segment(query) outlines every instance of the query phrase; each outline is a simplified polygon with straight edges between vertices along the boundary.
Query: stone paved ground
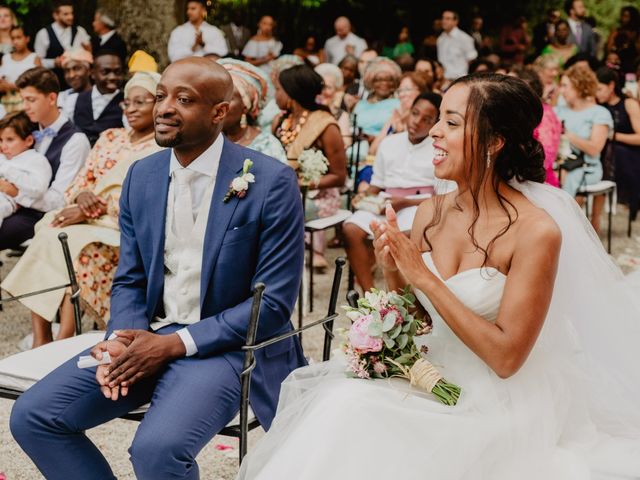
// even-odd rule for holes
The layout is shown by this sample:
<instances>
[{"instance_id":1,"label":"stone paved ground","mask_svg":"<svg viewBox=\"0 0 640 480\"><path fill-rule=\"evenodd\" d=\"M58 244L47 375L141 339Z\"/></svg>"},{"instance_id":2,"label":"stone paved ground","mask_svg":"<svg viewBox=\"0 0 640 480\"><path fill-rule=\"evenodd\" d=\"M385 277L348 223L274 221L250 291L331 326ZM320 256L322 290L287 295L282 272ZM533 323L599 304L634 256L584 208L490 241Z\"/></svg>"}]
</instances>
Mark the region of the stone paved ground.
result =
<instances>
[{"instance_id":1,"label":"stone paved ground","mask_svg":"<svg viewBox=\"0 0 640 480\"><path fill-rule=\"evenodd\" d=\"M91 430L87 433L105 455L119 479L135 479L128 458L127 449L133 437L137 424L126 420L115 420L105 425ZM22 452L12 438L8 428L8 420L12 402L7 400L0 400L0 472L4 472L8 480L33 480L42 478L30 461ZM209 480L232 480L237 472L237 439L217 436L199 455L198 460L201 470L201 478ZM618 207L618 211L614 219L613 234L613 256L626 273L640 267L640 221L634 224L635 231L631 238L626 237L627 217L626 207ZM0 314L0 358L17 352L17 342L30 331L28 312L20 305L10 304ZM326 312L328 296L332 278L331 274L315 275L315 312L305 315L305 323L320 319ZM304 335L303 342L307 355L316 360L321 359L322 333L320 329L316 329ZM264 434L259 428L250 434L250 447ZM344 303L346 288L346 278L343 278L339 304ZM2 268L2 275L6 273L16 261L9 259ZM328 258L332 260L343 252L339 250L328 250ZM346 326L346 322L342 318L336 326ZM233 450L220 450L225 446L232 446Z\"/></svg>"}]
</instances>

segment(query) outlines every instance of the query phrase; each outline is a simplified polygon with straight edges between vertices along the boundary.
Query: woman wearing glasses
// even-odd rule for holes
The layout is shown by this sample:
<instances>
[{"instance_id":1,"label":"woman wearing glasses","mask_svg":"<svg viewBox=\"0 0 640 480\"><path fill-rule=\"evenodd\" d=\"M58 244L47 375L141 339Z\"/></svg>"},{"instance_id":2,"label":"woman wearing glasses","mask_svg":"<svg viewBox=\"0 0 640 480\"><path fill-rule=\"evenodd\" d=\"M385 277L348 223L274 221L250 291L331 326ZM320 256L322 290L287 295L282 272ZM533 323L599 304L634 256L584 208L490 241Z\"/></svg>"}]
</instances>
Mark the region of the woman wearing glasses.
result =
<instances>
[{"instance_id":1,"label":"woman wearing glasses","mask_svg":"<svg viewBox=\"0 0 640 480\"><path fill-rule=\"evenodd\" d=\"M118 204L121 188L129 166L135 161L161 149L154 140L153 107L156 86L160 77L157 73L137 72L127 84L124 91L125 99L121 104L131 129L118 128L104 131L90 153L83 167L65 193L67 206L61 210L48 213L36 226L36 234L26 252L1 285L14 296L66 283L66 271L57 236L62 231L67 233L80 288L83 308L98 324L104 326L109 317L111 283L117 266L119 253ZM61 289L20 300L32 312L33 348L53 340L52 322L60 310L60 328L56 339L66 338L74 335L73 310L68 293Z\"/></svg>"}]
</instances>

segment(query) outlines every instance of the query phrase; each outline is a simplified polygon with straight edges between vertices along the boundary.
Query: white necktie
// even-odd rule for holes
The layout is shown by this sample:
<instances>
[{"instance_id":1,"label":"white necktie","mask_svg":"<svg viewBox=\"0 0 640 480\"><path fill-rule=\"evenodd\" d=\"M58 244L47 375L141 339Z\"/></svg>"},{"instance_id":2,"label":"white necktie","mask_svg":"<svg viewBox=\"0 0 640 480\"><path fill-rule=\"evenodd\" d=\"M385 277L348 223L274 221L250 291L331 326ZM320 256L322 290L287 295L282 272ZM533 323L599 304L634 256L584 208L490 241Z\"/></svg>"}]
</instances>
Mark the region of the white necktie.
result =
<instances>
[{"instance_id":1,"label":"white necktie","mask_svg":"<svg viewBox=\"0 0 640 480\"><path fill-rule=\"evenodd\" d=\"M194 225L194 219L191 188L190 183L196 172L184 168L180 168L174 171L174 179L177 181L174 189L174 226L176 234L179 238L187 238L193 229Z\"/></svg>"}]
</instances>

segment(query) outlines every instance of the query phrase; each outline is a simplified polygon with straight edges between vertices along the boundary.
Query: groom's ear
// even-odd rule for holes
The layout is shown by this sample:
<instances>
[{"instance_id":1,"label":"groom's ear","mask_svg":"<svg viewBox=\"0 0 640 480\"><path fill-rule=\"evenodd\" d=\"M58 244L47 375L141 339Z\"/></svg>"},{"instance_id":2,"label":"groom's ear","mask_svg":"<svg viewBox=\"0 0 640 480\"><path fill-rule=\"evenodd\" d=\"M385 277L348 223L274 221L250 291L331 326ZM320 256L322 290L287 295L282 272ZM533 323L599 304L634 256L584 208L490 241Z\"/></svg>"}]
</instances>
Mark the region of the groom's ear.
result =
<instances>
[{"instance_id":1,"label":"groom's ear","mask_svg":"<svg viewBox=\"0 0 640 480\"><path fill-rule=\"evenodd\" d=\"M230 105L230 101L223 101L215 105L212 110L211 119L212 123L216 125L223 123L224 119L229 111Z\"/></svg>"}]
</instances>

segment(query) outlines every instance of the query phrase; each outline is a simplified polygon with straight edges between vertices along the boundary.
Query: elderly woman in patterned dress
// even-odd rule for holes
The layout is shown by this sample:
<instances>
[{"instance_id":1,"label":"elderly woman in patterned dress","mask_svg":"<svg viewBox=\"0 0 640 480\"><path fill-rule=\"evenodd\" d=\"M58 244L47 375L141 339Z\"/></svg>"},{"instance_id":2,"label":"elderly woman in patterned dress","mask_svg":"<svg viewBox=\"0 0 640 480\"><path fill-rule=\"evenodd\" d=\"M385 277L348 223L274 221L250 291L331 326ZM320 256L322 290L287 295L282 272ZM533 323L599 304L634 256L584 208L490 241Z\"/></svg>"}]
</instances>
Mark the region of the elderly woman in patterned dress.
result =
<instances>
[{"instance_id":1,"label":"elderly woman in patterned dress","mask_svg":"<svg viewBox=\"0 0 640 480\"><path fill-rule=\"evenodd\" d=\"M125 98L122 105L131 129L111 129L103 132L74 181L65 193L67 205L63 210L48 213L36 226L36 233L29 248L1 285L14 296L62 284L67 281L65 264L57 237L60 232L66 232L78 279L84 311L102 326L109 320L111 282L117 266L119 253L118 204L121 188L129 166L135 161L160 149L155 141L152 113L156 87L160 77L157 73L137 72L125 86ZM22 299L21 303L32 311L33 348L53 340L51 323L60 311L60 329L56 339L71 337L74 333L73 311L68 292L58 290Z\"/></svg>"}]
</instances>

